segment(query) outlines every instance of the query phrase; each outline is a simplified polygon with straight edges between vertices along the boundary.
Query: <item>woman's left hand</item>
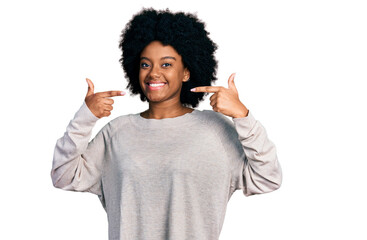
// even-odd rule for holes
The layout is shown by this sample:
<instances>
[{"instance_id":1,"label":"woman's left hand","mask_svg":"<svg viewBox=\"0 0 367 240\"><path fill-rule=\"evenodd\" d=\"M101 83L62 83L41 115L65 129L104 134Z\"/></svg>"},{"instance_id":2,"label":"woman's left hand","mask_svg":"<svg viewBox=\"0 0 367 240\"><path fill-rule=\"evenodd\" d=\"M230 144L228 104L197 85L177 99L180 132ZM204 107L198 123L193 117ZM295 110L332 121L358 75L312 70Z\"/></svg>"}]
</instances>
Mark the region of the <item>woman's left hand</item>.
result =
<instances>
[{"instance_id":1,"label":"woman's left hand","mask_svg":"<svg viewBox=\"0 0 367 240\"><path fill-rule=\"evenodd\" d=\"M196 92L203 92L214 93L210 98L210 104L215 112L219 112L230 117L236 118L240 118L247 117L249 111L244 104L240 101L237 89L234 83L235 72L228 78L228 88L220 86L202 86L191 89L191 91Z\"/></svg>"}]
</instances>

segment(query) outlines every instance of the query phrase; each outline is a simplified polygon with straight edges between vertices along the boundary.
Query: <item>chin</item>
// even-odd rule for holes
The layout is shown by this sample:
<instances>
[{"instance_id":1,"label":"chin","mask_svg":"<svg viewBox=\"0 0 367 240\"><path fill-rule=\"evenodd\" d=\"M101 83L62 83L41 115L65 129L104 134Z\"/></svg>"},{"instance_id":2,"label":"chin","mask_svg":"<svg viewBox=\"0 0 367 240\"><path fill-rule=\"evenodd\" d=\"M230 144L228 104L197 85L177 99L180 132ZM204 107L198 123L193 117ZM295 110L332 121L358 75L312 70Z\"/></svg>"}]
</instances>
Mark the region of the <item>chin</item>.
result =
<instances>
[{"instance_id":1,"label":"chin","mask_svg":"<svg viewBox=\"0 0 367 240\"><path fill-rule=\"evenodd\" d=\"M161 102L162 100L162 98L158 97L148 98L150 97L146 96L148 102Z\"/></svg>"}]
</instances>

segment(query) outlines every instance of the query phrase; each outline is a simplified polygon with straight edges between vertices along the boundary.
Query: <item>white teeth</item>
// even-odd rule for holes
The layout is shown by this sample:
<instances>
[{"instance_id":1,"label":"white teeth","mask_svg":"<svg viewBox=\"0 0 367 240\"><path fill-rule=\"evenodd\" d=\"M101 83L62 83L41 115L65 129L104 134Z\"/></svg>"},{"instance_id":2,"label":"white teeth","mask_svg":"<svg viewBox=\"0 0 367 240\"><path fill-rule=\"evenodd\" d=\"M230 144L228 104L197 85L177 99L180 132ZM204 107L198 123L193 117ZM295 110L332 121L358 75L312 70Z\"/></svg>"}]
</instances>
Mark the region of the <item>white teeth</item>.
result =
<instances>
[{"instance_id":1,"label":"white teeth","mask_svg":"<svg viewBox=\"0 0 367 240\"><path fill-rule=\"evenodd\" d=\"M163 86L164 84L165 83L155 84L151 83L148 85L155 87L159 86Z\"/></svg>"}]
</instances>

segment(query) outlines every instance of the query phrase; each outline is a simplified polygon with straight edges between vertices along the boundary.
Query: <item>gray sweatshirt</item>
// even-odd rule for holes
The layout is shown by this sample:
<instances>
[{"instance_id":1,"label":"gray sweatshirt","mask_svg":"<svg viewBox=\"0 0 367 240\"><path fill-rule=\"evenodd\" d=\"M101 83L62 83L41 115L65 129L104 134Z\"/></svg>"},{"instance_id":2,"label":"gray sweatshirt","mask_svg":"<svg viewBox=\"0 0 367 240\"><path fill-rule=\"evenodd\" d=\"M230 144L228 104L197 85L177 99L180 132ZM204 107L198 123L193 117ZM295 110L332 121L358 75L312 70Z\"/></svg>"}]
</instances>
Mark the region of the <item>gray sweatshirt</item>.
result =
<instances>
[{"instance_id":1,"label":"gray sweatshirt","mask_svg":"<svg viewBox=\"0 0 367 240\"><path fill-rule=\"evenodd\" d=\"M54 187L66 190L93 193L98 196L107 214L110 240L218 240L225 216L227 203L234 191L241 189L245 196L270 192L279 188L282 180L281 168L277 159L276 147L268 138L265 128L253 116L250 111L247 117L230 119L222 114L211 110L196 110L174 118L156 119L148 119L141 117L139 113L120 116L106 124L89 143L92 131L97 119L84 102L68 125L64 136L57 140L54 155L51 175Z\"/></svg>"}]
</instances>

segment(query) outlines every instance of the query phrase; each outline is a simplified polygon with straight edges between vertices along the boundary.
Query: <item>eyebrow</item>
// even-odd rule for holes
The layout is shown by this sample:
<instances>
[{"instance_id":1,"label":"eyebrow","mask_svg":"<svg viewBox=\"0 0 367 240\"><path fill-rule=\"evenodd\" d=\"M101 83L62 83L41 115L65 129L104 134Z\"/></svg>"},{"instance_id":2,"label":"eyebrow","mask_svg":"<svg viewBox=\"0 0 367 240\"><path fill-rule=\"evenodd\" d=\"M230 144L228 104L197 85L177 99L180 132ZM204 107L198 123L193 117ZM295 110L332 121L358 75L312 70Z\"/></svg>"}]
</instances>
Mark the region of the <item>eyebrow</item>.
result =
<instances>
[{"instance_id":1,"label":"eyebrow","mask_svg":"<svg viewBox=\"0 0 367 240\"><path fill-rule=\"evenodd\" d=\"M166 57L162 57L161 60L166 59L172 59L176 61L176 58L171 56L164 56ZM146 59L145 60L151 61L149 58L145 57L141 57L140 60Z\"/></svg>"}]
</instances>

